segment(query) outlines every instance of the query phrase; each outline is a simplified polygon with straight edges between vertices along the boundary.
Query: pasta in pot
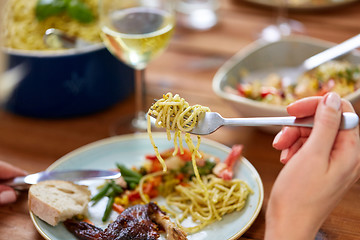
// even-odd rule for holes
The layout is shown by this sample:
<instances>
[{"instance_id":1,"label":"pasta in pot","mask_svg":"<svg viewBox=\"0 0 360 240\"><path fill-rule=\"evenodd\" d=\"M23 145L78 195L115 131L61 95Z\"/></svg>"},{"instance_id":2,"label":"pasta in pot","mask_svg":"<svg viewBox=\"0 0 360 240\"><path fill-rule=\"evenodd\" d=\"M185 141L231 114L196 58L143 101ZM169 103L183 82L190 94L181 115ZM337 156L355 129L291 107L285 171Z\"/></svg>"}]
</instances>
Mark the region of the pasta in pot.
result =
<instances>
[{"instance_id":1,"label":"pasta in pot","mask_svg":"<svg viewBox=\"0 0 360 240\"><path fill-rule=\"evenodd\" d=\"M43 43L43 36L46 30L50 28L56 28L61 30L72 36L79 37L89 42L101 42L100 33L100 29L96 20L90 23L81 23L71 18L65 13L49 17L41 21L38 20L35 15L35 8L38 0L9 0L5 6L4 11L4 19L3 23L4 37L4 45L9 48L27 50L48 50L47 46ZM97 14L98 0L82 0L88 5L97 20Z\"/></svg>"}]
</instances>

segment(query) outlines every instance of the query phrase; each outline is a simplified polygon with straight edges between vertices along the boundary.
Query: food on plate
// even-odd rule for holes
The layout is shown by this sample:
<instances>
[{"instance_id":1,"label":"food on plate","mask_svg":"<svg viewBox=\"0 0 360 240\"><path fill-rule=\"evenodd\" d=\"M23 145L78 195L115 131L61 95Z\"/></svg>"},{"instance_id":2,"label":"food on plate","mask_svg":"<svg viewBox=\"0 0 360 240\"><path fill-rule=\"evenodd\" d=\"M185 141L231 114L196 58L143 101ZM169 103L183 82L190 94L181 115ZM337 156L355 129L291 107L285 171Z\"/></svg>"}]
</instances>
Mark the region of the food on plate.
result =
<instances>
[{"instance_id":1,"label":"food on plate","mask_svg":"<svg viewBox=\"0 0 360 240\"><path fill-rule=\"evenodd\" d=\"M46 30L50 28L56 28L61 30L71 36L75 36L89 42L101 42L100 33L100 29L98 25L97 16L98 1L94 0L9 0L5 6L4 13L4 39L5 47L16 49L29 50L46 50L50 49L43 43L43 36Z\"/></svg>"},{"instance_id":2,"label":"food on plate","mask_svg":"<svg viewBox=\"0 0 360 240\"><path fill-rule=\"evenodd\" d=\"M308 72L303 75L298 79L297 83L289 86L284 86L282 83L282 77L275 73L270 74L264 79L258 79L251 82L241 82L236 85L236 89L232 88L225 89L229 92L254 100L277 105L287 105L301 98L318 95L322 96L331 91L337 92L342 98L350 94L357 90L360 86L360 65L355 65L345 61L337 61L333 60L321 65L315 69Z\"/></svg>"},{"instance_id":3,"label":"food on plate","mask_svg":"<svg viewBox=\"0 0 360 240\"><path fill-rule=\"evenodd\" d=\"M197 232L213 222L221 220L223 216L234 211L240 211L244 208L248 198L252 192L251 188L242 180L233 178L236 164L241 157L243 145L234 145L232 150L224 161L213 155L200 151L201 157L196 157L196 165L202 181L206 189L206 192L196 178L192 162L192 153L186 148L183 149L183 154L179 151L173 156L174 148L168 149L160 153L167 167L167 171L164 172L162 166L158 160L156 154L152 154L146 155L144 163L140 166L135 166L128 168L121 164L117 164L118 169L122 173L122 177L114 181L109 180L98 188L98 192L92 198L92 206L102 199L106 198L107 204L104 208L104 216L103 220L107 221L111 210L120 214L130 207L137 204L146 204L152 201L163 201L164 205L161 205L161 209L170 215L170 217L175 220L177 226L187 233L192 233Z\"/></svg>"},{"instance_id":4,"label":"food on plate","mask_svg":"<svg viewBox=\"0 0 360 240\"><path fill-rule=\"evenodd\" d=\"M177 224L183 228L187 233L194 233L199 231L208 225L215 221L220 221L224 215L235 211L239 211L243 209L249 196L252 192L251 188L243 181L239 179L233 179L233 172L237 162L241 157L243 145L234 145L231 152L223 163L215 157L201 152L202 157L196 159L196 164L201 176L202 185L200 184L194 174L190 156L185 160L184 155L179 161L183 162L179 175L175 175L175 179L182 179L174 181L174 177L171 177L171 173L164 176L164 184L161 190L162 195L165 196L167 206L165 210L170 213L171 216L175 218ZM168 158L172 165L179 166L179 163L175 164L173 156ZM192 220L191 225L184 225L185 220ZM180 171L172 170L175 174ZM147 175L142 180L146 181Z\"/></svg>"},{"instance_id":5,"label":"food on plate","mask_svg":"<svg viewBox=\"0 0 360 240\"><path fill-rule=\"evenodd\" d=\"M30 211L44 221L53 226L57 225L60 222L73 217L79 214L85 214L87 210L87 206L90 201L91 192L89 191L87 186L79 185L69 181L53 180L46 180L38 183L31 186L28 195L28 203Z\"/></svg>"},{"instance_id":6,"label":"food on plate","mask_svg":"<svg viewBox=\"0 0 360 240\"><path fill-rule=\"evenodd\" d=\"M203 113L211 111L209 108L199 105L190 106L186 101L177 94L167 93L163 97L152 105L148 112L148 131L150 139L155 151L156 157L162 165L163 173L156 172L143 177L140 182L140 194L145 203L147 200L142 193L143 186L148 180L163 174L166 172L168 167L163 157L159 152L152 137L151 130L151 122L150 117L156 118L155 126L166 129L168 140L172 140L170 131L174 131L174 151L170 155L174 157L180 152L180 154L185 154L182 142L182 133L185 133L185 140L190 152L191 165L194 176L190 181L185 183L188 186L177 185L166 198L171 212L179 225L190 216L193 222L191 226L185 227L181 227L190 233L197 232L203 228L216 220L221 220L222 216L236 210L240 210L244 207L251 190L246 183L233 181L231 172L235 162L241 157L242 150L242 146L233 146L232 159L215 168L215 173L222 178L209 175L204 177L200 177L200 170L198 166L205 162L202 155L199 150L201 139L198 135L196 147L194 144L189 133L197 124Z\"/></svg>"},{"instance_id":7,"label":"food on plate","mask_svg":"<svg viewBox=\"0 0 360 240\"><path fill-rule=\"evenodd\" d=\"M246 202L251 190L244 181L238 179L234 179L230 181L224 180L213 175L206 175L202 179L208 191L208 198L211 199L211 208L209 208L209 203L206 199L205 193L201 187L194 178L189 182L187 186L179 185L175 187L175 191L171 193L167 196L166 201L168 206L167 210L175 217L176 223L189 233L194 233L199 231L215 221L220 221L224 215L241 210L245 207ZM194 223L194 224L184 227L183 222L190 217Z\"/></svg>"},{"instance_id":8,"label":"food on plate","mask_svg":"<svg viewBox=\"0 0 360 240\"><path fill-rule=\"evenodd\" d=\"M161 210L157 204L151 202L145 205L142 204L133 206L126 209L119 215L115 221L109 224L107 228L103 230L89 223L72 220L68 220L64 222L67 229L80 239L87 240L92 240L96 239L109 240L135 239L140 240L154 240L159 238L161 230L166 232L166 239L171 240L181 240L186 239L186 233L174 225L170 220L166 213Z\"/></svg>"}]
</instances>

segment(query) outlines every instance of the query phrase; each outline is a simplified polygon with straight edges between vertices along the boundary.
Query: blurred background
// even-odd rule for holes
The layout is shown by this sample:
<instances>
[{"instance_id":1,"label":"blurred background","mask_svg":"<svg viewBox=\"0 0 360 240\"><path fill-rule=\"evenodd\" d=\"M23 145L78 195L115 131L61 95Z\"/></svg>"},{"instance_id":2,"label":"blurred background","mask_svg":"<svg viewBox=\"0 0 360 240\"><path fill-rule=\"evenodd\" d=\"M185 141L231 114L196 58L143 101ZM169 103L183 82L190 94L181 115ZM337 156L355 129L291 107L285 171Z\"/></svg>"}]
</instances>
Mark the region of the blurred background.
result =
<instances>
[{"instance_id":1,"label":"blurred background","mask_svg":"<svg viewBox=\"0 0 360 240\"><path fill-rule=\"evenodd\" d=\"M355 105L355 110L359 113L360 54L358 50L359 39L335 64L326 65L311 72L301 81L284 88L283 77L279 73L279 68L294 68L301 65L309 57L360 34L360 2L356 0L181 0L168 1L173 5L170 16L164 17L166 24L156 18L152 26L167 33L161 42L151 41L158 47L146 53L121 50L122 45L109 41L106 48L100 35L105 22L101 22L98 10L98 1L82 0L80 5L71 10L46 6L53 1L21 0L0 0L2 36L0 58L1 75L0 80L0 157L31 172L42 171L62 156L86 144L115 135L138 132L129 126L133 117L141 107L145 112L157 98L168 92L177 93L192 105L199 104L208 106L225 117L271 116L286 115L286 105L295 99L310 95L322 95L329 91L338 91ZM279 152L272 148L273 136L279 128L263 129L252 127L223 128L206 137L226 145L244 144L244 155L254 165L261 177L265 188L264 209L274 180L283 166L279 163ZM319 239L359 239L360 185L358 181L322 227ZM42 239L33 226L27 211L26 196L21 196L17 214L0 219L0 225L9 226L25 225L25 231L13 231L12 239ZM264 210L241 239L264 239ZM145 69L144 79L135 83L136 70ZM52 27L64 32L69 36L58 36L55 31L45 32ZM142 66L126 61L136 59L144 58ZM0 213L5 216L13 209L0 207ZM0 233L9 233L9 228L0 228ZM143 1L155 5L154 1ZM81 38L77 42L73 37ZM144 46L139 43L132 46ZM114 35L121 38L125 35Z\"/></svg>"}]
</instances>

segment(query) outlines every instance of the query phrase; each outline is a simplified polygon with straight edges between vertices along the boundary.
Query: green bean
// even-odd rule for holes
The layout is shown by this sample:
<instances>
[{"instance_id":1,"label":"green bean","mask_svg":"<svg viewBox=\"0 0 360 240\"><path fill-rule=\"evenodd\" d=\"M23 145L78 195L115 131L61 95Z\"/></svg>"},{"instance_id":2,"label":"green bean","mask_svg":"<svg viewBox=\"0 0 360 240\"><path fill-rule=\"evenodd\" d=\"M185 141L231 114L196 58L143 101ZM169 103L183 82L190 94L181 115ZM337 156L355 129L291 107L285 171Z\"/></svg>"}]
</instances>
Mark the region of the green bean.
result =
<instances>
[{"instance_id":1,"label":"green bean","mask_svg":"<svg viewBox=\"0 0 360 240\"><path fill-rule=\"evenodd\" d=\"M111 181L111 185L112 189L117 193L114 194L119 194L123 192L123 191L122 187L117 184L113 181Z\"/></svg>"},{"instance_id":2,"label":"green bean","mask_svg":"<svg viewBox=\"0 0 360 240\"><path fill-rule=\"evenodd\" d=\"M106 222L108 219L112 210L113 202L114 204L115 194L113 193L111 194L110 194L105 210L102 220L104 222Z\"/></svg>"},{"instance_id":3,"label":"green bean","mask_svg":"<svg viewBox=\"0 0 360 240\"><path fill-rule=\"evenodd\" d=\"M123 177L132 177L136 178L140 180L142 177L142 175L132 170L127 168L123 165L119 164L116 164L121 173Z\"/></svg>"},{"instance_id":4,"label":"green bean","mask_svg":"<svg viewBox=\"0 0 360 240\"><path fill-rule=\"evenodd\" d=\"M98 193L91 198L91 201L94 201L93 205L95 204L102 198L107 194L111 186L111 183L109 182L107 183L106 183Z\"/></svg>"},{"instance_id":5,"label":"green bean","mask_svg":"<svg viewBox=\"0 0 360 240\"><path fill-rule=\"evenodd\" d=\"M137 184L138 183L132 182L129 183L129 188L132 190L136 188Z\"/></svg>"},{"instance_id":6,"label":"green bean","mask_svg":"<svg viewBox=\"0 0 360 240\"><path fill-rule=\"evenodd\" d=\"M100 192L93 197L92 200L95 201L93 205L97 203L100 199L106 196L108 197L108 201L106 206L102 220L103 222L107 221L112 210L112 206L114 202L115 196L116 196L124 191L123 190L118 184L116 184L114 180L110 180L112 181L107 182L100 191Z\"/></svg>"},{"instance_id":7,"label":"green bean","mask_svg":"<svg viewBox=\"0 0 360 240\"><path fill-rule=\"evenodd\" d=\"M133 183L134 183L138 184L140 181L140 179L133 177L124 176L123 178L128 184Z\"/></svg>"}]
</instances>

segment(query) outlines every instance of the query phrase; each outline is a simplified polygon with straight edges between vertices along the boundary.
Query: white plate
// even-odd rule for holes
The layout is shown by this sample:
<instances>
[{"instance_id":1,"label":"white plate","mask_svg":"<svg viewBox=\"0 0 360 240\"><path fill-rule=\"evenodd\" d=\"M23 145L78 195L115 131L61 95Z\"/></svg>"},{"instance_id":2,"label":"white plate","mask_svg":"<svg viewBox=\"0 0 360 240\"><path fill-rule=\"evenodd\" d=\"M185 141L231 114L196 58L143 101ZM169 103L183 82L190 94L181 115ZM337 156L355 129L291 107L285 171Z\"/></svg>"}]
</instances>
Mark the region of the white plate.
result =
<instances>
[{"instance_id":1,"label":"white plate","mask_svg":"<svg viewBox=\"0 0 360 240\"><path fill-rule=\"evenodd\" d=\"M47 170L84 169L107 169L116 168L115 163L121 163L129 167L134 166L139 166L143 163L145 154L153 154L154 151L150 142L147 134L133 134L109 138L92 143L82 147L64 156L51 165ZM244 180L250 186L254 193L250 195L247 204L243 210L226 215L223 219L208 226L199 232L188 236L188 240L199 240L203 239L210 240L228 239L234 240L239 238L251 225L258 215L261 209L264 195L262 182L257 171L247 159L243 158L240 164L237 165L235 177ZM68 240L77 239L61 224L53 227L44 222L30 212L31 218L37 230L45 239L52 240ZM224 160L231 149L217 142L202 138L200 150L214 155ZM107 226L100 222L105 202L105 198L103 202L99 202L95 207L89 206L89 219L96 225L102 227ZM168 142L164 133L153 133L155 142L161 151L171 148L173 143L172 141ZM87 184L92 192L102 182L96 181L84 181L80 184ZM117 217L114 212L112 218ZM159 239L165 239L162 235Z\"/></svg>"},{"instance_id":2,"label":"white plate","mask_svg":"<svg viewBox=\"0 0 360 240\"><path fill-rule=\"evenodd\" d=\"M300 11L312 11L319 10L330 9L356 2L357 0L325 0L321 1L313 0L287 0L285 2L285 6L289 9ZM281 7L282 2L286 0L284 0L245 0L248 2L268 7Z\"/></svg>"}]
</instances>

